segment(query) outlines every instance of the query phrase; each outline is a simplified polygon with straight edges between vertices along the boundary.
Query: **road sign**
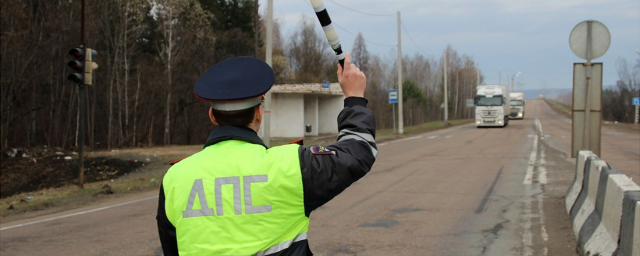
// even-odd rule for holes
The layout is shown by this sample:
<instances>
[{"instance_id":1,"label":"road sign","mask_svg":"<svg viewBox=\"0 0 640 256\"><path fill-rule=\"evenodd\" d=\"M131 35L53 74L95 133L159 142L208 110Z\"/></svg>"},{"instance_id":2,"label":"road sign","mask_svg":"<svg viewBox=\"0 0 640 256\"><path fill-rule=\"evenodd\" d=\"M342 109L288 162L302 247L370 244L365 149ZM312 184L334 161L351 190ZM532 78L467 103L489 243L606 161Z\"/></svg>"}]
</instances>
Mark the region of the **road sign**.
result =
<instances>
[{"instance_id":1,"label":"road sign","mask_svg":"<svg viewBox=\"0 0 640 256\"><path fill-rule=\"evenodd\" d=\"M595 20L585 20L574 27L571 32L569 40L570 46L574 54L581 58L589 61L601 57L609 49L611 38L609 31L605 25Z\"/></svg>"},{"instance_id":2,"label":"road sign","mask_svg":"<svg viewBox=\"0 0 640 256\"><path fill-rule=\"evenodd\" d=\"M574 76L572 114L572 157L575 158L579 150L589 150L601 157L600 151L601 141L601 126L600 126L602 115L602 79L603 63L591 63L592 71L591 79L587 80L586 73L589 66L585 63L574 63Z\"/></svg>"},{"instance_id":3,"label":"road sign","mask_svg":"<svg viewBox=\"0 0 640 256\"><path fill-rule=\"evenodd\" d=\"M323 81L322 84L322 88L325 89L329 89L330 87L330 82L328 81Z\"/></svg>"},{"instance_id":4,"label":"road sign","mask_svg":"<svg viewBox=\"0 0 640 256\"><path fill-rule=\"evenodd\" d=\"M466 99L466 106L469 107L475 107L474 99Z\"/></svg>"},{"instance_id":5,"label":"road sign","mask_svg":"<svg viewBox=\"0 0 640 256\"><path fill-rule=\"evenodd\" d=\"M393 89L392 89L390 90L389 91L389 103L398 103L398 94L397 90Z\"/></svg>"},{"instance_id":6,"label":"road sign","mask_svg":"<svg viewBox=\"0 0 640 256\"><path fill-rule=\"evenodd\" d=\"M633 97L632 104L635 105L640 105L640 97Z\"/></svg>"}]
</instances>

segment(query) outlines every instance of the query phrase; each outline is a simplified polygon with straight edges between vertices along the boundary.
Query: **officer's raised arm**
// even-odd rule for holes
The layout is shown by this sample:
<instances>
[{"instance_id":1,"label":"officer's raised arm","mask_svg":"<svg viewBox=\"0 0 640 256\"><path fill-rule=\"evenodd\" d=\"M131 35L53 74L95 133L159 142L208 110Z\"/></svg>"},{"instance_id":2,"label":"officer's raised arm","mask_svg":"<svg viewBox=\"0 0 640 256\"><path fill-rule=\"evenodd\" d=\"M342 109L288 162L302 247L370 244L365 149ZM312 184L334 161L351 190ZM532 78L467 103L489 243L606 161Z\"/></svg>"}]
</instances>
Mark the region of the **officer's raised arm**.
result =
<instances>
[{"instance_id":1,"label":"officer's raised arm","mask_svg":"<svg viewBox=\"0 0 640 256\"><path fill-rule=\"evenodd\" d=\"M376 120L373 114L367 107L368 102L364 97L366 86L366 75L351 62L351 57L348 52L346 55L344 69L339 64L337 73L339 82L345 96L344 108L338 116L338 124L339 134L336 143L326 147L318 146L300 147L299 151L303 181L305 202L305 212L308 217L310 212L321 206L343 191L353 183L369 172L377 156L377 147L375 141Z\"/></svg>"}]
</instances>

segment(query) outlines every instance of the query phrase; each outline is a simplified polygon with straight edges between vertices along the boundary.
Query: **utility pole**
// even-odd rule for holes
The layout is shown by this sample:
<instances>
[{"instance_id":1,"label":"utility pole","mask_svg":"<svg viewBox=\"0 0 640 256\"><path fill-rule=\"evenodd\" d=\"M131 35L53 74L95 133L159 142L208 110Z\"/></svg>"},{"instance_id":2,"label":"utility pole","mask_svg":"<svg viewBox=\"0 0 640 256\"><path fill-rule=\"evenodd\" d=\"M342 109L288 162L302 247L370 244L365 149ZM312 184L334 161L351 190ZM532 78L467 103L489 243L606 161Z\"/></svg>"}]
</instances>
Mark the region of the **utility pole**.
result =
<instances>
[{"instance_id":1,"label":"utility pole","mask_svg":"<svg viewBox=\"0 0 640 256\"><path fill-rule=\"evenodd\" d=\"M476 68L477 74L476 83L477 85L475 86L479 86L480 84L480 74L479 63L476 63Z\"/></svg>"},{"instance_id":2,"label":"utility pole","mask_svg":"<svg viewBox=\"0 0 640 256\"><path fill-rule=\"evenodd\" d=\"M254 0L254 11L253 15L254 27L254 57L258 58L259 50L258 43L260 42L258 41L259 33L258 21L259 15L259 8L258 6L259 0Z\"/></svg>"},{"instance_id":3,"label":"utility pole","mask_svg":"<svg viewBox=\"0 0 640 256\"><path fill-rule=\"evenodd\" d=\"M444 65L444 121L446 125L448 121L448 91L447 86L448 88L447 75L447 50L445 49L443 54L444 58L444 62L443 67Z\"/></svg>"},{"instance_id":4,"label":"utility pole","mask_svg":"<svg viewBox=\"0 0 640 256\"><path fill-rule=\"evenodd\" d=\"M404 131L403 118L403 99L402 76L402 61L401 38L401 15L399 10L397 13L398 41L398 62L397 60L398 72L398 110L399 114L398 115L398 133L402 135Z\"/></svg>"},{"instance_id":5,"label":"utility pole","mask_svg":"<svg viewBox=\"0 0 640 256\"><path fill-rule=\"evenodd\" d=\"M512 76L511 79L511 90L513 93L514 89L514 82L515 76Z\"/></svg>"},{"instance_id":6,"label":"utility pole","mask_svg":"<svg viewBox=\"0 0 640 256\"><path fill-rule=\"evenodd\" d=\"M272 26L273 18L273 0L268 0L267 9L266 39L266 63L270 66L272 66L272 59L273 37L273 24ZM270 127L271 120L270 116L271 108L271 90L266 93L264 106L263 113L263 120L264 118L263 127L263 141L268 148L270 145Z\"/></svg>"}]
</instances>

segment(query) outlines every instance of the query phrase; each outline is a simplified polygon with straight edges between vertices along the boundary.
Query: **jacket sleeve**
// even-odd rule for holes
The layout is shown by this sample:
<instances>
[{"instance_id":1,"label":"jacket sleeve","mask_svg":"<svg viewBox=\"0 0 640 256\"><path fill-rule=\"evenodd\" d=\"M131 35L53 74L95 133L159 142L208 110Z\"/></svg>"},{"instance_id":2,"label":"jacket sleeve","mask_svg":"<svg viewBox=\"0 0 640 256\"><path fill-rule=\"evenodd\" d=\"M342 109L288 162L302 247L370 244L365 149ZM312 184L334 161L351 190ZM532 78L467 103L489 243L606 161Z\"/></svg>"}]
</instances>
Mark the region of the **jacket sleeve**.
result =
<instances>
[{"instance_id":1,"label":"jacket sleeve","mask_svg":"<svg viewBox=\"0 0 640 256\"><path fill-rule=\"evenodd\" d=\"M164 256L178 256L178 251L176 233L176 229L168 219L166 215L165 208L165 197L163 188L161 185L160 189L158 206L156 219L157 221L158 231L163 252Z\"/></svg>"},{"instance_id":2,"label":"jacket sleeve","mask_svg":"<svg viewBox=\"0 0 640 256\"><path fill-rule=\"evenodd\" d=\"M359 97L347 97L344 102L344 108L338 116L338 125L339 133L337 142L325 148L320 146L300 147L299 152L304 191L305 211L307 217L311 212L332 199L369 172L376 158L377 150L375 139L376 120L373 114L367 107L367 100Z\"/></svg>"}]
</instances>

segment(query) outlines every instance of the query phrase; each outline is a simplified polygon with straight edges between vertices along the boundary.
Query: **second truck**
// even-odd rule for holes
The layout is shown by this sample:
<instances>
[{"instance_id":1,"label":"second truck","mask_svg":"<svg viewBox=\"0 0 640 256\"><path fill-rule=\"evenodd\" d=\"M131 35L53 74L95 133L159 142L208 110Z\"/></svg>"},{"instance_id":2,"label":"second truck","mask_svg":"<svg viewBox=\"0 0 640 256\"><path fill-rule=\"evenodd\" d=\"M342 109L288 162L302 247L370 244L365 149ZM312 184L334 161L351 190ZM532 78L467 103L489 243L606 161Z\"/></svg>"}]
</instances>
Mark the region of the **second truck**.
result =
<instances>
[{"instance_id":1,"label":"second truck","mask_svg":"<svg viewBox=\"0 0 640 256\"><path fill-rule=\"evenodd\" d=\"M523 92L511 92L510 95L511 100L510 101L511 108L510 115L510 119L524 119L525 113L525 96Z\"/></svg>"}]
</instances>

